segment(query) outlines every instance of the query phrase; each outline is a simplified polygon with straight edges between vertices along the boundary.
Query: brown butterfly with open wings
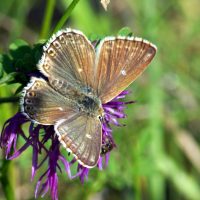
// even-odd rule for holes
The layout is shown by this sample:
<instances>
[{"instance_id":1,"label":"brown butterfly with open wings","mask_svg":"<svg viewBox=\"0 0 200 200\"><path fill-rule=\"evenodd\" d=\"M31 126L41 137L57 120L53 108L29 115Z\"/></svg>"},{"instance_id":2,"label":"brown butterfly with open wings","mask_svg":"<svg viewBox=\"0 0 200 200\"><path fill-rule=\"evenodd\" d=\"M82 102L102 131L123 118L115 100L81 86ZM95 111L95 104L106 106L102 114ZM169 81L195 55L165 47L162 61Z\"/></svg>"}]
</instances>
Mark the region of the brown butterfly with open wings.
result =
<instances>
[{"instance_id":1,"label":"brown butterfly with open wings","mask_svg":"<svg viewBox=\"0 0 200 200\"><path fill-rule=\"evenodd\" d=\"M97 165L100 156L102 143L102 120L104 113L102 105L108 102L118 95L134 81L146 68L156 54L156 46L147 41L140 38L132 37L107 37L100 42L96 49L94 47L84 34L79 31L70 29L59 31L59 32L53 36L45 46L43 55L38 65L39 70L49 79L47 81L41 78L37 78L33 77L28 85L24 89L21 101L22 112L32 120L40 124L47 125L54 125L55 132L58 136L59 140L66 149L73 154L80 164L86 167L91 168Z\"/></svg>"}]
</instances>

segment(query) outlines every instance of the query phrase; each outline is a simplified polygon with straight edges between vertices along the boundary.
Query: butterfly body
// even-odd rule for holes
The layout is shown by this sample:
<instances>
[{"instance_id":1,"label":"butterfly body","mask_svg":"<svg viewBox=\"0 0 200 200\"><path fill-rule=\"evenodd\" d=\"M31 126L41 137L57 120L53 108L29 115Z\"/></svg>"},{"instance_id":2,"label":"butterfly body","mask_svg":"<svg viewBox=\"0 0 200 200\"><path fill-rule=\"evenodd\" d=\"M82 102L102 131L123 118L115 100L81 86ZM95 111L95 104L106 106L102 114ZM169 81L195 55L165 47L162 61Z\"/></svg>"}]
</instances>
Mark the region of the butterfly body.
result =
<instances>
[{"instance_id":1,"label":"butterfly body","mask_svg":"<svg viewBox=\"0 0 200 200\"><path fill-rule=\"evenodd\" d=\"M54 88L57 92L65 96L66 100L71 103L72 107L77 108L78 112L79 111L85 112L87 115L94 116L94 117L97 116L104 114L101 112L98 111L103 109L101 109L102 107L101 102L100 100L94 92L92 88L88 86L83 86L77 85L79 86L73 85L73 86L68 83L64 85L63 86L63 82L58 80L52 80L54 81L50 82L50 86Z\"/></svg>"},{"instance_id":2,"label":"butterfly body","mask_svg":"<svg viewBox=\"0 0 200 200\"><path fill-rule=\"evenodd\" d=\"M149 42L140 38L130 37L107 37L101 41L96 49L82 32L70 29L66 29L55 34L44 47L44 52L42 57L38 64L39 69L46 79L32 77L30 83L24 88L21 103L21 110L30 119L37 123L45 125L53 125L59 140L64 147L75 156L79 163L86 167L91 168L97 165L101 152L101 146L104 150L104 154L112 149L113 145L107 141L107 145L102 144L102 119L104 115L103 104L107 103L118 95L136 79L146 68L153 58L156 52L156 47Z\"/></svg>"},{"instance_id":3,"label":"butterfly body","mask_svg":"<svg viewBox=\"0 0 200 200\"><path fill-rule=\"evenodd\" d=\"M103 115L103 111L100 99L96 96L90 92L90 94L82 94L78 96L77 97L77 101L79 109L79 110L84 112L88 115L94 117L101 116Z\"/></svg>"}]
</instances>

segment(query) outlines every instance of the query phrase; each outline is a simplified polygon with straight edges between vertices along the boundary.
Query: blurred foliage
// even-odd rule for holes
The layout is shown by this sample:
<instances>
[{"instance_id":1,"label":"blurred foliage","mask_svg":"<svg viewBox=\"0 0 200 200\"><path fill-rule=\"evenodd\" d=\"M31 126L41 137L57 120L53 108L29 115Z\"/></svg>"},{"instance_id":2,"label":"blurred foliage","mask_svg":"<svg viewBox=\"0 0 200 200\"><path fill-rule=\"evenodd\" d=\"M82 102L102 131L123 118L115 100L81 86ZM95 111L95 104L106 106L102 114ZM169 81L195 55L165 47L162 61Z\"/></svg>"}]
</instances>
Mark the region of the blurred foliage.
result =
<instances>
[{"instance_id":1,"label":"blurred foliage","mask_svg":"<svg viewBox=\"0 0 200 200\"><path fill-rule=\"evenodd\" d=\"M42 54L42 44L35 44L33 48L28 45L25 41L21 40L18 39L9 46L9 50L7 54L2 54L1 56L1 60L0 60L2 67L2 71L6 73L3 77L3 72L1 77L0 78L0 86L7 84L19 83L23 86L25 86L29 80L28 77L32 76L30 75L37 71L37 67L36 66Z\"/></svg>"},{"instance_id":2,"label":"blurred foliage","mask_svg":"<svg viewBox=\"0 0 200 200\"><path fill-rule=\"evenodd\" d=\"M200 37L200 0L123 0L113 0L108 6L107 12L103 9L99 1L89 0L91 1L80 1L71 14L65 26L79 29L94 40L107 35L116 35L122 27L131 27L122 29L118 34L123 35L128 35L132 32L137 36L145 38L156 44L158 48L158 53L151 65L143 75L130 86L131 94L128 100L137 100L136 104L128 105L127 112L128 118L122 121L127 126L115 128L114 132L117 148L112 152L108 167L101 172L95 169L90 172L88 181L82 186L79 180L68 180L65 174L60 174L59 181L59 193L60 199L85 199L89 200L102 199L108 200L113 199L151 199L155 200L168 199L191 199L200 200L200 109L199 105L200 97L199 89L200 71L199 43ZM13 99L18 88L26 84L28 80L27 72L35 72L37 62L41 54L41 43L38 43L40 37L45 39L45 35L49 36L53 31L57 22L72 2L68 0L50 1L6 0L0 2L0 129L6 120L18 110L19 106ZM0 178L2 185L0 189L0 200L6 199L2 190L6 183L3 177L10 178L15 198L21 200L34 199L34 182L30 184L31 163L30 152L26 152L18 159L14 161L7 171L4 169L3 151L0 162ZM50 2L53 15L45 14L52 22L44 29L44 13L49 2ZM9 99L11 103L6 103L4 98ZM49 199L48 195L43 199ZM6 177L4 173L8 173Z\"/></svg>"}]
</instances>

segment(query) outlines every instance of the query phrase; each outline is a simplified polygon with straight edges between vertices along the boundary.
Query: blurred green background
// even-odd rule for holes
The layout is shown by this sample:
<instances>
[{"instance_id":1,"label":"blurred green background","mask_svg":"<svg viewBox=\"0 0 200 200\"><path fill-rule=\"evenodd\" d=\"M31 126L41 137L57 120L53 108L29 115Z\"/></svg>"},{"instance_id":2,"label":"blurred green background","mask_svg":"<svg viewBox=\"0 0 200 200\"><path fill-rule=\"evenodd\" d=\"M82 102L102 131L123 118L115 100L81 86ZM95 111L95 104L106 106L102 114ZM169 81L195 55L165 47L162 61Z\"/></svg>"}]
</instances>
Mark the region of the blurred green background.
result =
<instances>
[{"instance_id":1,"label":"blurred green background","mask_svg":"<svg viewBox=\"0 0 200 200\"><path fill-rule=\"evenodd\" d=\"M113 135L117 145L116 149L112 151L108 167L102 171L95 169L91 170L88 181L83 186L78 179L70 181L64 173L59 175L59 199L108 200L112 199L137 200L185 200L200 200L200 109L199 105L200 97L200 4L200 0L112 0L106 13L98 0L80 0L67 22L66 26L81 30L87 35L91 37L95 36L114 35L124 26L130 27L135 36L142 37L157 45L158 52L153 62L140 78L135 81L129 88L132 92L126 100L137 100L136 104L128 105L126 111L128 117L120 122L127 126L114 129ZM10 44L18 38L25 40L30 44L35 44L42 35L42 23L46 6L48 1L32 0L0 0L0 53L7 52ZM27 151L9 165L9 174L14 190L14 195L17 200L29 200L34 199L34 189L36 181L30 184L31 166L31 151ZM49 0L55 7L51 26L52 30L71 2L67 0ZM0 129L6 120L18 111L18 103L0 103ZM0 98L13 96L18 85L4 85L0 87ZM6 199L0 184L0 200ZM50 195L46 195L44 199L50 199ZM0 175L5 172L1 170ZM2 154L0 164L2 164ZM47 33L51 35L52 31Z\"/></svg>"}]
</instances>

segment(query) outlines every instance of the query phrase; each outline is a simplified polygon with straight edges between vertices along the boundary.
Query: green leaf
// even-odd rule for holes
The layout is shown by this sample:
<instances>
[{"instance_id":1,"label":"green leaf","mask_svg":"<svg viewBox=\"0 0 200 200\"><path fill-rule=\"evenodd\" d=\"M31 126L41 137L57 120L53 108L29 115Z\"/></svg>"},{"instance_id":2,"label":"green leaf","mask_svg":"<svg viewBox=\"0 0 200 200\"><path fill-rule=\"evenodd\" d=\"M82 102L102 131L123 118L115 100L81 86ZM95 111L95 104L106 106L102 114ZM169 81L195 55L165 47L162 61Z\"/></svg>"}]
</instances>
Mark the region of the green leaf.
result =
<instances>
[{"instance_id":1,"label":"green leaf","mask_svg":"<svg viewBox=\"0 0 200 200\"><path fill-rule=\"evenodd\" d=\"M9 82L10 84L15 83L27 84L29 80L29 78L26 74L22 73L16 73L15 79L11 82Z\"/></svg>"},{"instance_id":2,"label":"green leaf","mask_svg":"<svg viewBox=\"0 0 200 200\"><path fill-rule=\"evenodd\" d=\"M0 80L2 78L4 73L2 63L0 63Z\"/></svg>"},{"instance_id":3,"label":"green leaf","mask_svg":"<svg viewBox=\"0 0 200 200\"><path fill-rule=\"evenodd\" d=\"M18 73L14 72L12 73L11 73L7 75L0 79L0 86L1 86L7 83L14 81L16 76Z\"/></svg>"},{"instance_id":4,"label":"green leaf","mask_svg":"<svg viewBox=\"0 0 200 200\"><path fill-rule=\"evenodd\" d=\"M15 59L16 59L16 60L20 58L24 58L25 55L33 53L32 52L31 47L27 46L21 46L15 49L10 49L10 51L9 51L11 56Z\"/></svg>"},{"instance_id":5,"label":"green leaf","mask_svg":"<svg viewBox=\"0 0 200 200\"><path fill-rule=\"evenodd\" d=\"M128 27L123 27L123 28L119 30L118 35L121 36L127 36L125 37L129 36L132 36L133 35L132 30Z\"/></svg>"},{"instance_id":6,"label":"green leaf","mask_svg":"<svg viewBox=\"0 0 200 200\"><path fill-rule=\"evenodd\" d=\"M25 86L26 85L21 84L23 85L21 85L16 89L15 94L16 95L20 93L23 89Z\"/></svg>"},{"instance_id":7,"label":"green leaf","mask_svg":"<svg viewBox=\"0 0 200 200\"><path fill-rule=\"evenodd\" d=\"M35 44L33 47L28 45L25 41L21 40L17 40L11 44L9 48L9 53L7 54L0 55L0 72L1 84L5 84L5 83L9 84L16 83L26 84L29 79L28 74L37 71L37 64L42 54L42 48L43 44L39 43ZM3 78L3 71L5 71L7 75ZM2 68L2 73L1 71Z\"/></svg>"},{"instance_id":8,"label":"green leaf","mask_svg":"<svg viewBox=\"0 0 200 200\"><path fill-rule=\"evenodd\" d=\"M2 57L2 61L3 69L6 73L10 73L15 72L15 69L14 69L11 56L6 54L3 54Z\"/></svg>"},{"instance_id":9,"label":"green leaf","mask_svg":"<svg viewBox=\"0 0 200 200\"><path fill-rule=\"evenodd\" d=\"M25 41L21 39L19 39L15 40L11 45L10 43L9 50L10 50L14 51L18 49L20 47L24 46L28 46L28 43Z\"/></svg>"},{"instance_id":10,"label":"green leaf","mask_svg":"<svg viewBox=\"0 0 200 200\"><path fill-rule=\"evenodd\" d=\"M34 55L34 63L37 64L40 59L41 59L43 51L43 47L45 42L43 39L42 41L34 45L32 52L33 50L33 54L31 55Z\"/></svg>"}]
</instances>

